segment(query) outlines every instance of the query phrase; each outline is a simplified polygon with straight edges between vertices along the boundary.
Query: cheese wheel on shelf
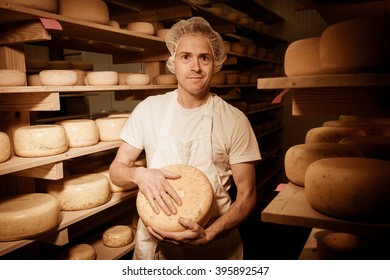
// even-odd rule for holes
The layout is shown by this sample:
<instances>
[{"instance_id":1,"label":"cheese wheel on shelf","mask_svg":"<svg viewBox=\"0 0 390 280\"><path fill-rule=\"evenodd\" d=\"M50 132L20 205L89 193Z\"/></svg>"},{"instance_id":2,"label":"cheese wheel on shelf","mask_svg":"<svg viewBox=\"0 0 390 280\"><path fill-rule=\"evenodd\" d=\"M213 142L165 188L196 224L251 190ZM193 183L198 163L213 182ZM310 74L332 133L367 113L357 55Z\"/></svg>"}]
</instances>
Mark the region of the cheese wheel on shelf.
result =
<instances>
[{"instance_id":1,"label":"cheese wheel on shelf","mask_svg":"<svg viewBox=\"0 0 390 280\"><path fill-rule=\"evenodd\" d=\"M323 74L323 69L322 71L319 55L319 49L320 37L313 37L299 40L292 42L287 48L285 54L285 59L284 68L286 76L295 76L314 75Z\"/></svg>"},{"instance_id":2,"label":"cheese wheel on shelf","mask_svg":"<svg viewBox=\"0 0 390 280\"><path fill-rule=\"evenodd\" d=\"M305 173L309 165L315 161L323 158L336 157L363 157L362 151L358 148L354 146L350 145L346 145L335 143L308 143L306 144L301 144L290 147L286 152L284 161L285 165L285 172L288 179L293 183L300 186L304 186Z\"/></svg>"},{"instance_id":3,"label":"cheese wheel on shelf","mask_svg":"<svg viewBox=\"0 0 390 280\"><path fill-rule=\"evenodd\" d=\"M0 1L1 2L7 2L13 4L22 6L34 9L55 13L57 12L57 0L37 0L33 1L29 0L7 0L5 1Z\"/></svg>"},{"instance_id":4,"label":"cheese wheel on shelf","mask_svg":"<svg viewBox=\"0 0 390 280\"><path fill-rule=\"evenodd\" d=\"M10 158L11 154L11 142L9 136L5 133L0 131L0 163L4 162Z\"/></svg>"},{"instance_id":5,"label":"cheese wheel on shelf","mask_svg":"<svg viewBox=\"0 0 390 280\"><path fill-rule=\"evenodd\" d=\"M107 4L102 0L85 0L81 1L77 0L58 0L58 13L62 15L70 18L92 22L102 24L109 24L110 20L109 11Z\"/></svg>"},{"instance_id":6,"label":"cheese wheel on shelf","mask_svg":"<svg viewBox=\"0 0 390 280\"><path fill-rule=\"evenodd\" d=\"M26 86L27 84L27 78L26 73L20 70L14 69L0 69L0 86Z\"/></svg>"},{"instance_id":7,"label":"cheese wheel on shelf","mask_svg":"<svg viewBox=\"0 0 390 280\"><path fill-rule=\"evenodd\" d=\"M84 243L80 243L82 244L78 244L72 245L65 250L61 255L63 260L95 260L97 256L97 254L95 249L92 245Z\"/></svg>"},{"instance_id":8,"label":"cheese wheel on shelf","mask_svg":"<svg viewBox=\"0 0 390 280\"><path fill-rule=\"evenodd\" d=\"M48 194L42 193L30 193L26 194L16 195L0 199L0 222L1 226L0 235L0 241L8 241L19 240L36 236L55 228L61 222L61 211L59 201L54 197Z\"/></svg>"},{"instance_id":9,"label":"cheese wheel on shelf","mask_svg":"<svg viewBox=\"0 0 390 280\"><path fill-rule=\"evenodd\" d=\"M181 231L185 229L178 221L178 217L185 217L203 226L209 221L213 197L213 192L211 184L205 174L201 171L193 166L181 164L174 164L162 168L164 169L182 175L178 180L167 179L172 187L178 194L182 201L182 206L175 205L178 213L167 216L161 209L159 214L156 214L152 209L146 197L140 192L138 192L136 200L136 205L138 213L143 222L148 226L153 226L170 231Z\"/></svg>"},{"instance_id":10,"label":"cheese wheel on shelf","mask_svg":"<svg viewBox=\"0 0 390 280\"><path fill-rule=\"evenodd\" d=\"M87 81L87 85L97 86L118 85L119 81L119 76L117 72L115 71L92 71L87 73L86 77Z\"/></svg>"},{"instance_id":11,"label":"cheese wheel on shelf","mask_svg":"<svg viewBox=\"0 0 390 280\"><path fill-rule=\"evenodd\" d=\"M385 71L390 63L390 55L388 50L390 49L390 37L388 34L388 26L390 26L390 18L387 16L380 16L376 17L371 17L357 18L343 21L333 24L326 28L321 35L319 51L321 65L326 73L351 73L374 72L381 70Z\"/></svg>"},{"instance_id":12,"label":"cheese wheel on shelf","mask_svg":"<svg viewBox=\"0 0 390 280\"><path fill-rule=\"evenodd\" d=\"M358 128L363 129L366 133L368 135L373 135L390 136L390 125L386 124L376 123L370 122L366 120L354 121L345 121L335 120L331 120L323 123L322 127L343 127Z\"/></svg>"},{"instance_id":13,"label":"cheese wheel on shelf","mask_svg":"<svg viewBox=\"0 0 390 280\"><path fill-rule=\"evenodd\" d=\"M73 119L69 120L65 120L56 123L64 127L68 138L68 143L69 147L82 147L91 146L97 144L99 140L99 132L95 121L90 119Z\"/></svg>"},{"instance_id":14,"label":"cheese wheel on shelf","mask_svg":"<svg viewBox=\"0 0 390 280\"><path fill-rule=\"evenodd\" d=\"M306 133L305 138L305 143L322 143L326 142L331 143L337 143L343 138L351 136L365 136L368 134L364 130L360 128L346 127L316 127L311 129Z\"/></svg>"},{"instance_id":15,"label":"cheese wheel on shelf","mask_svg":"<svg viewBox=\"0 0 390 280\"><path fill-rule=\"evenodd\" d=\"M47 187L47 192L57 198L61 206L61 209L67 211L81 210L90 209L105 204L111 198L111 194L109 185L109 181L105 175L93 173L91 174L83 174L71 175L55 181L50 181Z\"/></svg>"},{"instance_id":16,"label":"cheese wheel on shelf","mask_svg":"<svg viewBox=\"0 0 390 280\"><path fill-rule=\"evenodd\" d=\"M177 80L176 75L172 74L162 74L154 77L154 84L161 85L172 85L177 84Z\"/></svg>"},{"instance_id":17,"label":"cheese wheel on shelf","mask_svg":"<svg viewBox=\"0 0 390 280\"><path fill-rule=\"evenodd\" d=\"M367 238L366 239L357 235L349 233L339 232L329 232L318 239L317 246L317 250L319 258L323 260L366 260L371 259L374 255L374 248Z\"/></svg>"},{"instance_id":18,"label":"cheese wheel on shelf","mask_svg":"<svg viewBox=\"0 0 390 280\"><path fill-rule=\"evenodd\" d=\"M222 72L218 72L216 73L212 76L211 83L213 85L222 85L226 83L226 74Z\"/></svg>"},{"instance_id":19,"label":"cheese wheel on shelf","mask_svg":"<svg viewBox=\"0 0 390 280\"><path fill-rule=\"evenodd\" d=\"M40 79L43 86L72 86L76 85L78 81L78 77L76 72L72 70L44 70L39 73L39 75Z\"/></svg>"},{"instance_id":20,"label":"cheese wheel on shelf","mask_svg":"<svg viewBox=\"0 0 390 280\"><path fill-rule=\"evenodd\" d=\"M124 76L124 80L126 85L146 85L150 84L151 80L151 78L149 74L137 73L129 73Z\"/></svg>"},{"instance_id":21,"label":"cheese wheel on shelf","mask_svg":"<svg viewBox=\"0 0 390 280\"><path fill-rule=\"evenodd\" d=\"M154 35L154 25L148 22L130 22L129 24L128 22L127 28L130 32L131 31L147 35Z\"/></svg>"},{"instance_id":22,"label":"cheese wheel on shelf","mask_svg":"<svg viewBox=\"0 0 390 280\"><path fill-rule=\"evenodd\" d=\"M27 78L27 85L30 86L42 86L41 80L40 79L39 74L31 74L33 75L28 75Z\"/></svg>"},{"instance_id":23,"label":"cheese wheel on shelf","mask_svg":"<svg viewBox=\"0 0 390 280\"><path fill-rule=\"evenodd\" d=\"M127 117L102 117L104 118L99 118L94 121L96 122L99 132L99 137L100 141L116 141L121 140L119 136L124 126L128 119Z\"/></svg>"},{"instance_id":24,"label":"cheese wheel on shelf","mask_svg":"<svg viewBox=\"0 0 390 280\"><path fill-rule=\"evenodd\" d=\"M110 20L108 24L110 26L114 28L120 29L120 25L118 21L114 20Z\"/></svg>"},{"instance_id":25,"label":"cheese wheel on shelf","mask_svg":"<svg viewBox=\"0 0 390 280\"><path fill-rule=\"evenodd\" d=\"M390 137L382 136L372 136L368 135L366 136L356 136L343 138L338 142L341 144L353 145L360 149L363 153L365 157L380 159L386 160L390 160Z\"/></svg>"},{"instance_id":26,"label":"cheese wheel on shelf","mask_svg":"<svg viewBox=\"0 0 390 280\"><path fill-rule=\"evenodd\" d=\"M21 157L38 157L54 155L64 153L68 148L68 142L67 135L65 129L61 125L51 124L45 125L39 125L23 126L16 129L13 136L13 142L14 150L15 154Z\"/></svg>"},{"instance_id":27,"label":"cheese wheel on shelf","mask_svg":"<svg viewBox=\"0 0 390 280\"><path fill-rule=\"evenodd\" d=\"M238 84L239 82L239 77L237 73L227 73L226 76L226 84Z\"/></svg>"},{"instance_id":28,"label":"cheese wheel on shelf","mask_svg":"<svg viewBox=\"0 0 390 280\"><path fill-rule=\"evenodd\" d=\"M111 227L104 231L103 236L103 244L108 247L117 248L122 247L128 245L133 241L134 237L133 231L132 230L129 226L125 225L117 225Z\"/></svg>"},{"instance_id":29,"label":"cheese wheel on shelf","mask_svg":"<svg viewBox=\"0 0 390 280\"><path fill-rule=\"evenodd\" d=\"M309 165L306 171L305 178L305 195L309 203L313 208L322 213L329 216L341 219L370 222L379 221L385 219L390 210L390 189L388 186L390 179L390 162L382 160L357 157L337 157L333 158L327 158L318 160Z\"/></svg>"}]
</instances>

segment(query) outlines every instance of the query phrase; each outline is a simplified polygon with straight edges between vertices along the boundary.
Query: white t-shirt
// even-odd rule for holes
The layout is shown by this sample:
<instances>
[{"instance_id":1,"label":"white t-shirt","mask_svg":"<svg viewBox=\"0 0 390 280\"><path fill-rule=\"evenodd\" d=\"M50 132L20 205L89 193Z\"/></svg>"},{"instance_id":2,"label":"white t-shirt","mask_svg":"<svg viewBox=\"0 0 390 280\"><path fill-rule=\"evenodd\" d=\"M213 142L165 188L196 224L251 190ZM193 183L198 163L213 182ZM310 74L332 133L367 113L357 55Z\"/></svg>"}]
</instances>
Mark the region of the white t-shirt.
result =
<instances>
[{"instance_id":1,"label":"white t-shirt","mask_svg":"<svg viewBox=\"0 0 390 280\"><path fill-rule=\"evenodd\" d=\"M212 95L208 102L214 101L212 143L214 163L217 169L224 186L228 188L229 183L229 179L231 175L230 165L240 163L251 161L256 161L261 159L260 153L257 141L249 121L243 112L232 106L216 95ZM164 94L151 96L140 102L133 111L120 136L124 141L136 148L145 151L147 163L152 158L159 140L160 133L166 110L172 99L177 97L177 90ZM170 135L179 141L185 143L197 136L201 127L204 110L206 104L200 107L192 109L184 109L176 100L175 111L173 117L174 123L171 127Z\"/></svg>"}]
</instances>

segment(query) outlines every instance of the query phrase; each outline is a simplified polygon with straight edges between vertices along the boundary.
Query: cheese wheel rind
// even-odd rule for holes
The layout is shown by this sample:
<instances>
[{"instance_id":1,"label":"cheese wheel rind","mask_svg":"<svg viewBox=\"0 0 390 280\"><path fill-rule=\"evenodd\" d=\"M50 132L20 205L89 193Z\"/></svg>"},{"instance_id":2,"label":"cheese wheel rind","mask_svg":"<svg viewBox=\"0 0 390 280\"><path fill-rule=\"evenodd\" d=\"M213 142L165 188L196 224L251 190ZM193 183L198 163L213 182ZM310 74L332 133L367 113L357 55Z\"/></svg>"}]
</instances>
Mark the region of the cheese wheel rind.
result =
<instances>
[{"instance_id":1,"label":"cheese wheel rind","mask_svg":"<svg viewBox=\"0 0 390 280\"><path fill-rule=\"evenodd\" d=\"M128 22L127 28L130 32L131 31L147 35L154 35L154 33L155 33L153 24L152 24L148 22L130 22L129 24Z\"/></svg>"},{"instance_id":2,"label":"cheese wheel rind","mask_svg":"<svg viewBox=\"0 0 390 280\"><path fill-rule=\"evenodd\" d=\"M318 160L309 165L306 171L305 178L305 195L310 205L318 211L330 216L343 219L356 220L379 220L389 213L390 207L390 190L389 186L390 176L390 162L382 160L356 157L336 157L334 158L327 158Z\"/></svg>"},{"instance_id":3,"label":"cheese wheel rind","mask_svg":"<svg viewBox=\"0 0 390 280\"><path fill-rule=\"evenodd\" d=\"M107 5L104 1L100 0L85 0L81 1L77 0L58 0L58 13L67 17L73 18L75 19L88 21L102 24L106 24L108 25L110 21L109 10Z\"/></svg>"},{"instance_id":4,"label":"cheese wheel rind","mask_svg":"<svg viewBox=\"0 0 390 280\"><path fill-rule=\"evenodd\" d=\"M8 0L5 2L8 2L14 4L31 8L45 11L55 13L57 12L57 0L43 0L39 1L23 0ZM4 2L5 1L0 1L0 2Z\"/></svg>"},{"instance_id":5,"label":"cheese wheel rind","mask_svg":"<svg viewBox=\"0 0 390 280\"><path fill-rule=\"evenodd\" d=\"M127 117L102 117L104 118L99 118L95 120L97 126L99 131L99 137L100 141L116 141L121 140L119 136L119 135L128 119Z\"/></svg>"},{"instance_id":6,"label":"cheese wheel rind","mask_svg":"<svg viewBox=\"0 0 390 280\"><path fill-rule=\"evenodd\" d=\"M91 245L84 243L80 243L82 244L76 244L71 246L64 251L61 255L62 255L62 259L69 260L95 260L97 256L95 248Z\"/></svg>"},{"instance_id":7,"label":"cheese wheel rind","mask_svg":"<svg viewBox=\"0 0 390 280\"><path fill-rule=\"evenodd\" d=\"M117 226L113 226L103 232L103 244L106 246L114 248L122 247L128 245L133 241L134 237L133 231L132 230L129 226L123 225L115 225Z\"/></svg>"},{"instance_id":8,"label":"cheese wheel rind","mask_svg":"<svg viewBox=\"0 0 390 280\"><path fill-rule=\"evenodd\" d=\"M364 156L361 150L354 146L350 145L346 145L335 143L309 143L305 144L301 144L293 146L288 149L285 154L285 161L284 159L285 167L286 177L293 183L300 186L304 186L305 173L309 165L315 161L323 158L336 157L362 157Z\"/></svg>"},{"instance_id":9,"label":"cheese wheel rind","mask_svg":"<svg viewBox=\"0 0 390 280\"><path fill-rule=\"evenodd\" d=\"M352 145L358 147L363 153L365 157L372 158L387 160L390 160L390 137L382 136L374 136L369 135L365 136L360 136L348 137L344 138L339 141L340 144Z\"/></svg>"},{"instance_id":10,"label":"cheese wheel rind","mask_svg":"<svg viewBox=\"0 0 390 280\"><path fill-rule=\"evenodd\" d=\"M5 133L0 131L0 163L5 161L9 159L11 155L11 142L9 136Z\"/></svg>"},{"instance_id":11,"label":"cheese wheel rind","mask_svg":"<svg viewBox=\"0 0 390 280\"><path fill-rule=\"evenodd\" d=\"M119 83L119 76L117 72L115 71L92 71L87 73L86 77L87 85L101 86L114 85L118 85Z\"/></svg>"},{"instance_id":12,"label":"cheese wheel rind","mask_svg":"<svg viewBox=\"0 0 390 280\"><path fill-rule=\"evenodd\" d=\"M50 182L47 187L47 192L55 197L59 200L62 210L74 211L75 210L81 210L93 208L105 204L111 197L111 195L108 178L101 174L91 173L93 174L79 174L67 176L62 179Z\"/></svg>"},{"instance_id":13,"label":"cheese wheel rind","mask_svg":"<svg viewBox=\"0 0 390 280\"><path fill-rule=\"evenodd\" d=\"M0 86L26 86L27 84L27 77L25 72L15 69L0 69Z\"/></svg>"},{"instance_id":14,"label":"cheese wheel rind","mask_svg":"<svg viewBox=\"0 0 390 280\"><path fill-rule=\"evenodd\" d=\"M42 70L44 71L40 71L39 75L41 82L43 86L73 86L77 84L78 80L78 76L76 72L72 70Z\"/></svg>"},{"instance_id":15,"label":"cheese wheel rind","mask_svg":"<svg viewBox=\"0 0 390 280\"><path fill-rule=\"evenodd\" d=\"M31 193L27 194L17 195L0 199L0 223L1 227L0 234L0 241L8 241L24 239L36 236L46 232L56 227L61 222L61 211L59 201L54 197L48 194L42 193Z\"/></svg>"},{"instance_id":16,"label":"cheese wheel rind","mask_svg":"<svg viewBox=\"0 0 390 280\"><path fill-rule=\"evenodd\" d=\"M13 140L14 150L16 155L23 157L37 157L54 155L59 154L65 152L68 148L68 142L66 132L62 126L54 124L49 124L45 125L39 125L23 126L18 128L14 131Z\"/></svg>"},{"instance_id":17,"label":"cheese wheel rind","mask_svg":"<svg viewBox=\"0 0 390 280\"><path fill-rule=\"evenodd\" d=\"M142 221L147 225L153 226L170 231L181 231L185 229L178 221L179 217L187 218L203 226L208 222L211 214L211 207L213 200L213 192L211 184L206 175L201 171L193 166L182 164L174 164L162 168L164 169L182 175L178 180L167 179L172 187L178 194L181 198L182 202L181 206L175 205L178 213L167 216L161 209L159 214L154 213L145 196L139 191L137 195L136 202L138 213Z\"/></svg>"},{"instance_id":18,"label":"cheese wheel rind","mask_svg":"<svg viewBox=\"0 0 390 280\"><path fill-rule=\"evenodd\" d=\"M91 146L99 142L99 134L98 129L94 120L88 119L75 119L71 120L65 120L56 123L64 127L67 135L69 147L80 147Z\"/></svg>"},{"instance_id":19,"label":"cheese wheel rind","mask_svg":"<svg viewBox=\"0 0 390 280\"><path fill-rule=\"evenodd\" d=\"M360 128L346 127L315 127L306 132L305 138L305 143L325 143L323 142L332 143L337 143L343 138L351 136L365 136L368 134L364 130Z\"/></svg>"}]
</instances>

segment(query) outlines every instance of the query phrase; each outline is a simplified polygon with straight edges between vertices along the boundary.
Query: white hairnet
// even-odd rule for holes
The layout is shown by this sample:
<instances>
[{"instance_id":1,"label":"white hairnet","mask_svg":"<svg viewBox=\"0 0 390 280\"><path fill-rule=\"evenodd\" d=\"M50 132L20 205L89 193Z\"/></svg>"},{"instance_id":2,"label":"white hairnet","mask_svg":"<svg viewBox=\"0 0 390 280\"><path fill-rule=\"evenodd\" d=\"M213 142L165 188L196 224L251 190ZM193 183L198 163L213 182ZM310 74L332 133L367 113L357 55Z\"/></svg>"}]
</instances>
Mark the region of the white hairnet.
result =
<instances>
[{"instance_id":1,"label":"white hairnet","mask_svg":"<svg viewBox=\"0 0 390 280\"><path fill-rule=\"evenodd\" d=\"M186 35L201 35L209 41L213 54L215 65L214 73L215 73L221 70L223 64L226 59L226 55L224 47L224 43L222 38L219 33L213 30L209 23L204 19L200 17L193 17L187 20L181 20L173 25L167 34L165 39L167 47L171 55L167 62L167 68L173 73L175 73L175 69L174 64L177 46L181 38Z\"/></svg>"}]
</instances>

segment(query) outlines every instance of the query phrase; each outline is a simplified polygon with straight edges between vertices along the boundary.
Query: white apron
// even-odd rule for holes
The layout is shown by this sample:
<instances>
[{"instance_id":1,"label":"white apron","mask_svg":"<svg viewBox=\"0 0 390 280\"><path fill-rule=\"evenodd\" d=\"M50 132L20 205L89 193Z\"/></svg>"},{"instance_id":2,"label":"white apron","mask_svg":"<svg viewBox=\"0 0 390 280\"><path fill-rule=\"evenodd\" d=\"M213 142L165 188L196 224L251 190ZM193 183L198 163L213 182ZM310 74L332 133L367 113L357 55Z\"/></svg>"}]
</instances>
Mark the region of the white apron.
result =
<instances>
[{"instance_id":1,"label":"white apron","mask_svg":"<svg viewBox=\"0 0 390 280\"><path fill-rule=\"evenodd\" d=\"M160 168L167 165L174 164L187 164L195 166L204 172L209 179L213 187L214 193L214 200L212 208L212 220L217 218L229 209L231 202L229 194L223 187L213 160L212 139L212 132L214 103L212 98L206 104L203 117L201 133L196 139L184 144L176 143L169 134L170 128L174 121L173 116L177 100L177 93L168 106L164 118L158 144L156 151L151 160L148 164L148 168ZM241 239L237 229L232 230L228 235L220 238L202 246L178 246L163 242L160 242L151 235L147 230L142 220L139 220L137 232L137 242L134 252L133 259L239 259L243 259L243 251Z\"/></svg>"}]
</instances>

